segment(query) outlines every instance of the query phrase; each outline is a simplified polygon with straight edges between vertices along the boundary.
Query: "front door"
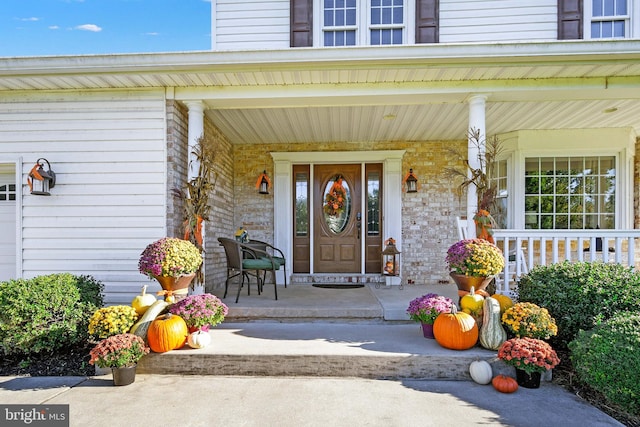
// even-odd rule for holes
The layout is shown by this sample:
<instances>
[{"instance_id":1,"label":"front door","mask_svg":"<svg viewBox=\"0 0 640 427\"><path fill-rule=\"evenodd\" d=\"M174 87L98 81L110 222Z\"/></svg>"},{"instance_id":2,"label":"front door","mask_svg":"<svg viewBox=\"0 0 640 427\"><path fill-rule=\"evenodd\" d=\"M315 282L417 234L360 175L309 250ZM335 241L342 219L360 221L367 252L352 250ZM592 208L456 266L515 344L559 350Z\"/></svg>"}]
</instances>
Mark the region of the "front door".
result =
<instances>
[{"instance_id":1,"label":"front door","mask_svg":"<svg viewBox=\"0 0 640 427\"><path fill-rule=\"evenodd\" d=\"M320 273L360 273L362 268L361 253L362 224L363 216L361 209L361 193L362 189L361 168L360 164L338 165L314 165L314 168L314 233L314 271Z\"/></svg>"}]
</instances>

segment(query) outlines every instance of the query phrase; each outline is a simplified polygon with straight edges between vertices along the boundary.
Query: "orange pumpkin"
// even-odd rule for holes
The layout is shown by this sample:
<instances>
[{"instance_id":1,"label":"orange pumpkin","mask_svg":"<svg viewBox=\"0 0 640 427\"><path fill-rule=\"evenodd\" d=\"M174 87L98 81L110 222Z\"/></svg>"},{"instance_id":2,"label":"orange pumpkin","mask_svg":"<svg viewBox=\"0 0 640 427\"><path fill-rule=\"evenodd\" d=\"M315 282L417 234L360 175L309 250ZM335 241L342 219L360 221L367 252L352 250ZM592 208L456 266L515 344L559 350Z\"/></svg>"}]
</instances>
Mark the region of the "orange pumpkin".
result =
<instances>
[{"instance_id":1,"label":"orange pumpkin","mask_svg":"<svg viewBox=\"0 0 640 427\"><path fill-rule=\"evenodd\" d=\"M188 329L185 321L180 316L169 314L159 316L150 324L147 334L148 342L151 350L157 353L162 353L183 347L186 342L188 335Z\"/></svg>"},{"instance_id":2,"label":"orange pumpkin","mask_svg":"<svg viewBox=\"0 0 640 427\"><path fill-rule=\"evenodd\" d=\"M498 391L502 393L511 393L515 392L518 388L517 382L514 378L500 374L492 378L492 384L494 388Z\"/></svg>"},{"instance_id":3,"label":"orange pumpkin","mask_svg":"<svg viewBox=\"0 0 640 427\"><path fill-rule=\"evenodd\" d=\"M434 323L433 328L434 336L436 340L442 347L457 350L465 350L474 346L477 342L479 333L477 324L474 318L469 314L462 312L458 312L456 306L453 305L450 313L443 313L439 314Z\"/></svg>"}]
</instances>

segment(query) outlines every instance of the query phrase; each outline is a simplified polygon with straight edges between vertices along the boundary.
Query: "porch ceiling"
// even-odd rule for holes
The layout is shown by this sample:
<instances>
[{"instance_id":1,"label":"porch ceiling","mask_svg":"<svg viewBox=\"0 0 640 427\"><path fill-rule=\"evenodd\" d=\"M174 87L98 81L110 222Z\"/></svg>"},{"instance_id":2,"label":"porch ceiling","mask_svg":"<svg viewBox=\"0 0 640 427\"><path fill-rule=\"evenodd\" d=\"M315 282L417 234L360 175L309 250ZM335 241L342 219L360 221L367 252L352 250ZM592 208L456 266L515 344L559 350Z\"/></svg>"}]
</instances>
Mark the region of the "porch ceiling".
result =
<instances>
[{"instance_id":1,"label":"porch ceiling","mask_svg":"<svg viewBox=\"0 0 640 427\"><path fill-rule=\"evenodd\" d=\"M22 58L0 58L0 97L24 90L60 90L168 88L167 95L181 101L204 100L206 113L233 143L305 143L339 141L449 140L465 138L468 124L468 98L476 94L487 95L486 121L488 134L501 133L518 129L614 127L633 127L640 135L640 41L623 41L409 46L332 49L295 49L247 52L190 52L157 54Z\"/></svg>"}]
</instances>

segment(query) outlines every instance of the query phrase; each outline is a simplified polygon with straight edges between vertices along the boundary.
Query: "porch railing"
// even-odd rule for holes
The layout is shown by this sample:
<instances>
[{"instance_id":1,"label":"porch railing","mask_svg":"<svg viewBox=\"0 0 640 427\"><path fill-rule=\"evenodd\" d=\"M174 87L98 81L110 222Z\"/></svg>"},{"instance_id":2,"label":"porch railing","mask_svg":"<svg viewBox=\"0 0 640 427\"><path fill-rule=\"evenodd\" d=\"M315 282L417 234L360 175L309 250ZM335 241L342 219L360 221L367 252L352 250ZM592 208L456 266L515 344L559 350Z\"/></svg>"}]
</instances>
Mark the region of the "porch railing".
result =
<instances>
[{"instance_id":1,"label":"porch railing","mask_svg":"<svg viewBox=\"0 0 640 427\"><path fill-rule=\"evenodd\" d=\"M497 292L501 293L510 294L515 290L519 278L534 266L562 262L566 260L573 262L592 261L613 262L636 268L636 244L640 243L640 229L622 230L527 230L499 229L494 231L494 238L505 254L505 268L497 283Z\"/></svg>"}]
</instances>

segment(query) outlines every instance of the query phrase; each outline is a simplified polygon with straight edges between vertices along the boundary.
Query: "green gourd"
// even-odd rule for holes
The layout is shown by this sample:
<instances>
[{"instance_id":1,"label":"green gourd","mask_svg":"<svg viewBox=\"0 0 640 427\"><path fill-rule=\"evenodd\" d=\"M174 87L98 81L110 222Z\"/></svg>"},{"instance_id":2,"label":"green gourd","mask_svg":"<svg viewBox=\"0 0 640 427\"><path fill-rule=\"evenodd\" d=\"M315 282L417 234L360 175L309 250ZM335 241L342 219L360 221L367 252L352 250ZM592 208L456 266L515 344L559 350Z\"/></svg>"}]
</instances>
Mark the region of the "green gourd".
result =
<instances>
[{"instance_id":1,"label":"green gourd","mask_svg":"<svg viewBox=\"0 0 640 427\"><path fill-rule=\"evenodd\" d=\"M157 300L146 310L143 316L139 319L137 323L133 325L129 332L138 336L142 338L147 342L147 334L150 324L167 308L169 304L162 300Z\"/></svg>"},{"instance_id":2,"label":"green gourd","mask_svg":"<svg viewBox=\"0 0 640 427\"><path fill-rule=\"evenodd\" d=\"M500 308L500 304L495 298L487 297L483 303L483 322L480 329L479 340L482 347L491 350L498 350L502 344L506 341L507 335L501 323Z\"/></svg>"}]
</instances>

